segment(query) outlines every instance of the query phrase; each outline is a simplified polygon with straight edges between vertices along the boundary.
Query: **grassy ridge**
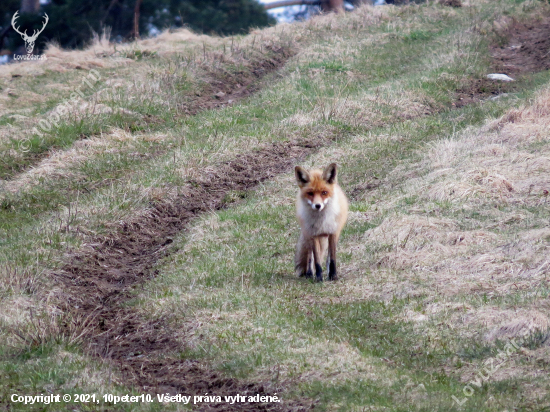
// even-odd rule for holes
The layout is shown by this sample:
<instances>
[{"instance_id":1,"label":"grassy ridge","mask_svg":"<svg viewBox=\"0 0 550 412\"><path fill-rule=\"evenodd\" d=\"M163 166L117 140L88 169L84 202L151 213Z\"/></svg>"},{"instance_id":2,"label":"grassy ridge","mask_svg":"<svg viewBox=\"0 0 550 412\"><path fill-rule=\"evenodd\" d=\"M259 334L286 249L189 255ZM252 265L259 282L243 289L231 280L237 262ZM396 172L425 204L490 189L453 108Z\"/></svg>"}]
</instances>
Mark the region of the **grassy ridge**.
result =
<instances>
[{"instance_id":1,"label":"grassy ridge","mask_svg":"<svg viewBox=\"0 0 550 412\"><path fill-rule=\"evenodd\" d=\"M301 381L299 394L319 399L321 410L349 410L370 405L391 406L391 410L453 410L452 395L460 396L464 384L444 371L458 354L469 361L474 357L482 361L493 355L492 345L483 343L478 336L471 338L453 334L451 330L438 328L434 336L427 336L415 330L414 323L403 318L403 312L412 308L420 315L426 311L426 301L432 301L427 291L417 295L398 290L382 298L373 296L375 289L393 280L382 271L374 270L377 262L372 260L388 246L364 250L364 257L352 252L354 245L364 243L364 234L394 213L395 209L376 214L377 205L395 195L393 190L351 204L352 220L346 229L341 264L345 280L335 285L308 284L294 277L291 259L296 236L293 200L294 195L293 180L290 175L268 184L239 207L207 217L175 246L182 251L158 268L161 274L138 300L144 311L176 317L175 321L198 326L185 357L203 358L218 365L220 369L239 377L268 380ZM324 151L310 162L321 165L335 158L342 164L341 179L343 187L353 187L352 182L364 176L383 175L379 170L380 161L385 164L410 162L412 150L390 150L383 144L361 143L347 142ZM425 131L431 129L434 140L445 129L452 130L454 117L439 115L390 129L390 136L401 136L407 131L408 143L417 147L425 142ZM525 389L516 383L501 394L502 381L487 386L467 403L464 410L501 410L483 405L491 395L511 402ZM486 105L453 113L458 118L469 112L472 119L494 114L495 106ZM424 206L420 200L408 198L396 210L404 210ZM389 180L386 185L398 191L403 182ZM444 215L451 206L441 204L437 215ZM421 383L430 395L424 396ZM416 402L412 405L408 403L409 397Z\"/></svg>"},{"instance_id":2,"label":"grassy ridge","mask_svg":"<svg viewBox=\"0 0 550 412\"><path fill-rule=\"evenodd\" d=\"M450 219L463 228L479 228L495 216L465 209L458 210L449 199L429 201L407 187L408 180L426 174L424 163L426 150L442 138L466 134L525 100L550 79L547 72L526 79L516 87L524 90L516 96L452 111L453 91L490 70L486 47L493 35L487 22L509 12L519 17L530 11L524 3L502 2L457 10L430 5L383 9L364 9L344 17L327 16L284 29L299 53L258 94L235 106L178 119L163 104L197 93L198 79L176 84L161 101L133 103L113 95L97 103L128 110L131 114L88 115L83 123L68 118L53 136L52 144L36 148L41 154L53 147L64 149L45 159L39 174L24 172L4 183L9 189L0 195L0 277L9 280L1 290L5 329L0 339L12 347L2 352L2 377L11 387L40 394L54 372L59 377L51 388L55 393L81 379L75 390L118 392L116 370L108 380L107 367L80 355L78 346L47 336L28 345L16 339L10 331L29 331L33 322L26 309L33 305L48 314L48 304L34 301L35 291L48 287L49 281L40 274L58 265L64 254L90 236L116 230L116 223L146 208L150 199L169 198L173 190L214 164L234 157L255 145L313 135L337 136L337 143L311 158L310 164L341 163L341 185L355 193L342 248L343 281L322 286L305 283L294 276L290 262L296 234L293 212L294 183L290 174L267 183L236 206L202 218L176 242L180 251L158 266L160 274L138 297L136 309L150 316L173 314L173 322L190 324L194 332L181 356L202 359L233 376L277 382L296 389L284 396L306 396L318 399L320 410L355 410L373 405L398 410L449 410L454 407L451 395L462 398L461 364L480 365L496 348L473 333L454 334L437 322L457 325L439 313L430 318L430 328L422 329L409 317L429 314L432 303L426 278L412 267L375 266L396 248L378 235L366 235L397 214L412 216L410 211L420 209L439 219ZM516 377L489 382L465 404L465 410L500 410L515 404L531 378ZM149 62L145 59L117 74L131 93L143 93L143 89L130 87L134 77L155 79L167 72L175 82L174 58ZM526 305L525 292L487 298L485 293L436 295L435 300L479 309L487 303L509 308L509 299ZM258 33L243 39L242 49L251 53L259 47L253 39ZM141 114L158 116L164 122L139 126ZM83 364L99 370L97 380L89 384ZM277 28L262 32L268 43L283 32ZM537 215L533 222L547 218L547 210L527 205ZM539 407L535 400L525 401L518 406ZM365 184L370 182L379 187L370 194ZM79 144L78 135L84 131L89 138ZM28 365L43 362L39 370ZM518 230L510 226L510 237ZM56 359L70 359L57 365ZM493 396L498 402L485 402Z\"/></svg>"}]
</instances>

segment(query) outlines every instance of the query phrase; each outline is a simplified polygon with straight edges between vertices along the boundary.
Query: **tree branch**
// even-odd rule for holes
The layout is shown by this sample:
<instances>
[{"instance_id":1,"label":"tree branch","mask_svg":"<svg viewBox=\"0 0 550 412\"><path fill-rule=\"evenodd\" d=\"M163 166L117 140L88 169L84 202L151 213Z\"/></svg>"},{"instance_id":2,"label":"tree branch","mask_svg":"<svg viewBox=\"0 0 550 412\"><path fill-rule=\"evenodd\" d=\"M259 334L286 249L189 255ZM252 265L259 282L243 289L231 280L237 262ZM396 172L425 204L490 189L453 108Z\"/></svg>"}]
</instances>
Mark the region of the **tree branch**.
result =
<instances>
[{"instance_id":1,"label":"tree branch","mask_svg":"<svg viewBox=\"0 0 550 412\"><path fill-rule=\"evenodd\" d=\"M284 7L296 5L317 5L321 4L321 0L279 0L281 1L276 1L271 3L265 4L264 7L267 10L276 8L280 7Z\"/></svg>"}]
</instances>

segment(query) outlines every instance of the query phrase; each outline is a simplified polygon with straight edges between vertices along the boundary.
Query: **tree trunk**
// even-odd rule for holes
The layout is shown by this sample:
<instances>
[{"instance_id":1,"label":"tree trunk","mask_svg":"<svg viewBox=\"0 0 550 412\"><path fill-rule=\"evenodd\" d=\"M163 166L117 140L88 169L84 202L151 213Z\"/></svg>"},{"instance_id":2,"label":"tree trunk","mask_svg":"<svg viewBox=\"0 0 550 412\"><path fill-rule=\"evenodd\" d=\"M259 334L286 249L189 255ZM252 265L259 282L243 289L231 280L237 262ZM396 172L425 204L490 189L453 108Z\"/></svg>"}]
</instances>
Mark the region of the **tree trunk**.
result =
<instances>
[{"instance_id":1,"label":"tree trunk","mask_svg":"<svg viewBox=\"0 0 550 412\"><path fill-rule=\"evenodd\" d=\"M35 14L39 12L40 6L40 0L21 0L20 12L23 13L31 13Z\"/></svg>"},{"instance_id":2,"label":"tree trunk","mask_svg":"<svg viewBox=\"0 0 550 412\"><path fill-rule=\"evenodd\" d=\"M344 10L344 0L322 0L321 3L321 10L324 12L343 12Z\"/></svg>"},{"instance_id":3,"label":"tree trunk","mask_svg":"<svg viewBox=\"0 0 550 412\"><path fill-rule=\"evenodd\" d=\"M139 34L139 24L140 8L142 1L143 0L136 0L134 12L134 26L133 35L134 39L139 39L140 35Z\"/></svg>"}]
</instances>

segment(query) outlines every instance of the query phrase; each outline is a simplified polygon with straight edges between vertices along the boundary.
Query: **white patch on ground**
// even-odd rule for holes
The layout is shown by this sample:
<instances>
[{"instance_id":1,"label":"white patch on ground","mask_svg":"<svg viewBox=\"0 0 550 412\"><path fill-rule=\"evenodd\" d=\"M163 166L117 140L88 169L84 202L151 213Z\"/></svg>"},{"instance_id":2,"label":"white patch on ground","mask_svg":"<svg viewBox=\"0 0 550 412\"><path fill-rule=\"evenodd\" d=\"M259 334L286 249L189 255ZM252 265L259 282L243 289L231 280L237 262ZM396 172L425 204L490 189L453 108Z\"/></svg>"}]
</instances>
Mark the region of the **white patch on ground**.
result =
<instances>
[{"instance_id":1,"label":"white patch on ground","mask_svg":"<svg viewBox=\"0 0 550 412\"><path fill-rule=\"evenodd\" d=\"M507 82L514 81L514 79L509 76L505 74L498 74L492 73L494 74L488 74L487 77L488 79L502 81Z\"/></svg>"}]
</instances>

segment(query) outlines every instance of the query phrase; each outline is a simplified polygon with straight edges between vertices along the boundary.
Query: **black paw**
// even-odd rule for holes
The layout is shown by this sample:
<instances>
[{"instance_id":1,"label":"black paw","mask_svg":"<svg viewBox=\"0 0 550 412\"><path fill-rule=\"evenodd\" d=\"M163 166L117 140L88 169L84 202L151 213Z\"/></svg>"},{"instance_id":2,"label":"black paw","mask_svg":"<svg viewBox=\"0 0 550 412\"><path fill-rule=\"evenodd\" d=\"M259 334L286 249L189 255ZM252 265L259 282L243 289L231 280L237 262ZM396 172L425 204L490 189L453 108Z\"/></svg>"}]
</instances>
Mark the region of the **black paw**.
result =
<instances>
[{"instance_id":1,"label":"black paw","mask_svg":"<svg viewBox=\"0 0 550 412\"><path fill-rule=\"evenodd\" d=\"M338 279L338 278L336 270L336 265L334 260L330 260L329 267L329 272L328 279L332 281L334 281Z\"/></svg>"},{"instance_id":2,"label":"black paw","mask_svg":"<svg viewBox=\"0 0 550 412\"><path fill-rule=\"evenodd\" d=\"M322 282L323 280L322 269L320 265L318 264L315 265L316 273L316 281L318 282Z\"/></svg>"}]
</instances>

